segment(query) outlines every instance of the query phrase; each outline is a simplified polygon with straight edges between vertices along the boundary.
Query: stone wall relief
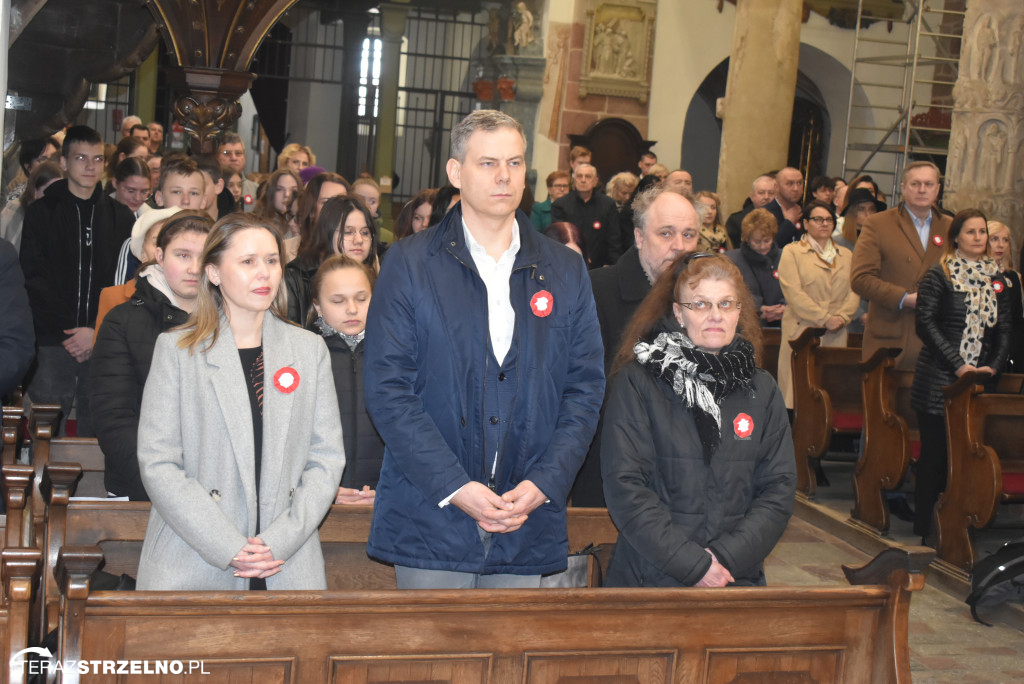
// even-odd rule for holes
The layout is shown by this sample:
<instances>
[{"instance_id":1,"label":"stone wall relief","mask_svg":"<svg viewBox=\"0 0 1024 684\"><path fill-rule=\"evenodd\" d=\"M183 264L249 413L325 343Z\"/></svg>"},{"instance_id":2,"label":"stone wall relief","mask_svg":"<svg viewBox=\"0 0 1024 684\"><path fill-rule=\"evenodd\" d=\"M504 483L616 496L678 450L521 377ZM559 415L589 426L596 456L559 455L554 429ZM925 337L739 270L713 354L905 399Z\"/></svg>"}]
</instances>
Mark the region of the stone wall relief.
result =
<instances>
[{"instance_id":1,"label":"stone wall relief","mask_svg":"<svg viewBox=\"0 0 1024 684\"><path fill-rule=\"evenodd\" d=\"M585 0L586 17L585 40L579 92L581 99L590 93L633 97L646 104L650 88L649 67L653 46L653 27L657 0L621 0L617 2L604 2L600 0Z\"/></svg>"},{"instance_id":2,"label":"stone wall relief","mask_svg":"<svg viewBox=\"0 0 1024 684\"><path fill-rule=\"evenodd\" d=\"M973 150L969 149L969 141L965 125L957 125L956 120L960 115L954 114L954 123L951 136L946 174L946 191L953 191L958 185L960 180L969 176L968 171Z\"/></svg>"},{"instance_id":3,"label":"stone wall relief","mask_svg":"<svg viewBox=\"0 0 1024 684\"><path fill-rule=\"evenodd\" d=\"M1007 155L1006 148L1008 139L1005 126L1000 120L990 120L979 129L979 139L977 147L977 159L976 164L978 184L995 192L1001 192L1005 190L1004 173Z\"/></svg>"},{"instance_id":4,"label":"stone wall relief","mask_svg":"<svg viewBox=\"0 0 1024 684\"><path fill-rule=\"evenodd\" d=\"M974 38L971 42L971 47L968 72L971 78L986 81L991 81L999 71L999 39L998 28L995 16L990 14L983 17L978 21L974 31Z\"/></svg>"},{"instance_id":5,"label":"stone wall relief","mask_svg":"<svg viewBox=\"0 0 1024 684\"><path fill-rule=\"evenodd\" d=\"M1021 16L1015 23L1009 34L1010 38L1006 42L1004 49L1006 54L1004 76L1005 83L1018 84L1024 80L1024 16Z\"/></svg>"},{"instance_id":6,"label":"stone wall relief","mask_svg":"<svg viewBox=\"0 0 1024 684\"><path fill-rule=\"evenodd\" d=\"M953 90L954 109L946 177L946 206L953 210L974 207L982 209L989 218L1007 222L1019 244L1024 235L1024 4L1019 0L971 0L968 6L959 76Z\"/></svg>"}]
</instances>

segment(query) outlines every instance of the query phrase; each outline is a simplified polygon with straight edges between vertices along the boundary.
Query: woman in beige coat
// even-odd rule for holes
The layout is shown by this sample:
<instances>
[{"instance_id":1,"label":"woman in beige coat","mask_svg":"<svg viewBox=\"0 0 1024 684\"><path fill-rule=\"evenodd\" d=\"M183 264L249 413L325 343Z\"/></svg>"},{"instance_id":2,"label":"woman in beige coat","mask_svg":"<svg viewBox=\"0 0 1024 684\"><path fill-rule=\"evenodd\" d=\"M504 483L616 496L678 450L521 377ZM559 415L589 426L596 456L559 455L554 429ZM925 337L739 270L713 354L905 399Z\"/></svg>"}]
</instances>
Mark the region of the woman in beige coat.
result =
<instances>
[{"instance_id":1,"label":"woman in beige coat","mask_svg":"<svg viewBox=\"0 0 1024 684\"><path fill-rule=\"evenodd\" d=\"M852 253L832 240L831 235L835 222L835 214L827 204L817 200L806 204L803 213L803 222L806 232L799 242L790 243L783 250L778 270L780 283L787 305L782 320L782 337L778 365L778 383L783 393L787 408L793 409L793 381L791 371L791 349L786 341L795 340L807 327L825 327L828 331L820 343L824 346L846 346L847 328L858 308L860 300L850 287Z\"/></svg>"}]
</instances>

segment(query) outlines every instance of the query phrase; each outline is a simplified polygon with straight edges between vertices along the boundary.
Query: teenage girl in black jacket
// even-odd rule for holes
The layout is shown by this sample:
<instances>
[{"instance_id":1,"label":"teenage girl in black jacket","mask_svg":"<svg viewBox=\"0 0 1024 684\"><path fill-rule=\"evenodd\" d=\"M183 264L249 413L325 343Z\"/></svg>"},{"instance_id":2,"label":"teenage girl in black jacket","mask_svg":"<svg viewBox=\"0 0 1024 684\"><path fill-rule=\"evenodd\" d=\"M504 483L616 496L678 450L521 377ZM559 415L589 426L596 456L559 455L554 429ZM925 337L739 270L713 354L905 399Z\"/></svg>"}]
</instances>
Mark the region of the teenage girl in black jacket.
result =
<instances>
[{"instance_id":1,"label":"teenage girl in black jacket","mask_svg":"<svg viewBox=\"0 0 1024 684\"><path fill-rule=\"evenodd\" d=\"M196 302L202 248L212 225L210 218L199 211L181 211L166 221L157 236L156 262L145 263L136 279L136 289L130 300L111 309L100 327L92 354L90 394L95 432L105 458L104 484L109 493L136 501L149 501L141 480L137 456L137 441L142 395L149 372L157 337L163 332L186 322Z\"/></svg>"},{"instance_id":2,"label":"teenage girl in black jacket","mask_svg":"<svg viewBox=\"0 0 1024 684\"><path fill-rule=\"evenodd\" d=\"M325 260L310 283L313 307L311 329L323 336L330 352L343 430L346 464L336 500L340 504L372 504L384 454L384 444L366 411L363 388L363 358L366 317L376 276L371 266L343 255L336 255Z\"/></svg>"}]
</instances>

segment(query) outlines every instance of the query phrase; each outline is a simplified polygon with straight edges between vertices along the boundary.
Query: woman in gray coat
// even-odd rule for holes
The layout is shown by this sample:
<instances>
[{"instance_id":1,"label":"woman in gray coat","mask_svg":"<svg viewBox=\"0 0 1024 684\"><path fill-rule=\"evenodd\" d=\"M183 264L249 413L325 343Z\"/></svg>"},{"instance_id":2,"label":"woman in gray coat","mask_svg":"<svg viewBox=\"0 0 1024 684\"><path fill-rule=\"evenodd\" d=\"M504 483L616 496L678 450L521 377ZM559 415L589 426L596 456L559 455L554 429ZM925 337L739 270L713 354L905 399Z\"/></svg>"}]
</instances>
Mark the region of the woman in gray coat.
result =
<instances>
[{"instance_id":1,"label":"woman in gray coat","mask_svg":"<svg viewBox=\"0 0 1024 684\"><path fill-rule=\"evenodd\" d=\"M285 294L280 288L282 240L273 228L250 215L238 213L219 220L205 242L197 305L186 326L159 336L143 397L139 433L138 456L142 480L153 506L139 563L138 589L154 590L325 589L326 577L317 528L334 500L345 461L338 408L328 352L321 338L284 321Z\"/></svg>"},{"instance_id":2,"label":"woman in gray coat","mask_svg":"<svg viewBox=\"0 0 1024 684\"><path fill-rule=\"evenodd\" d=\"M756 308L736 266L726 257L699 251L682 256L660 277L630 323L615 361L601 438L601 460L606 503L620 534L609 568L608 586L691 586L764 585L763 563L785 529L793 509L796 481L792 439L785 407L774 379L755 364L761 337Z\"/></svg>"}]
</instances>

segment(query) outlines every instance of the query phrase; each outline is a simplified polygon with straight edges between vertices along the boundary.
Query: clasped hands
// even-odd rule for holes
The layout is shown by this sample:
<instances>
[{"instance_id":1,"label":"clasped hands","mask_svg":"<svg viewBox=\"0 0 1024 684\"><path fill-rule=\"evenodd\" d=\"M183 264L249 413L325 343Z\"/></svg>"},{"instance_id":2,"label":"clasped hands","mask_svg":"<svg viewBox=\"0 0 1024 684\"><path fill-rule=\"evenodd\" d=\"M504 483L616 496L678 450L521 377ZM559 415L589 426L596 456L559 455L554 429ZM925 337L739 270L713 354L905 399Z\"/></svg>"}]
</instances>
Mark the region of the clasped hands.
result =
<instances>
[{"instance_id":1,"label":"clasped hands","mask_svg":"<svg viewBox=\"0 0 1024 684\"><path fill-rule=\"evenodd\" d=\"M285 560L275 560L270 548L258 537L249 537L246 544L229 565L235 569L233 576L247 578L267 578L281 571Z\"/></svg>"},{"instance_id":2,"label":"clasped hands","mask_svg":"<svg viewBox=\"0 0 1024 684\"><path fill-rule=\"evenodd\" d=\"M530 513L546 501L547 497L530 480L524 480L511 490L499 495L481 483L473 481L465 485L453 496L450 502L477 521L480 528L489 533L508 533L519 529L526 521Z\"/></svg>"}]
</instances>

